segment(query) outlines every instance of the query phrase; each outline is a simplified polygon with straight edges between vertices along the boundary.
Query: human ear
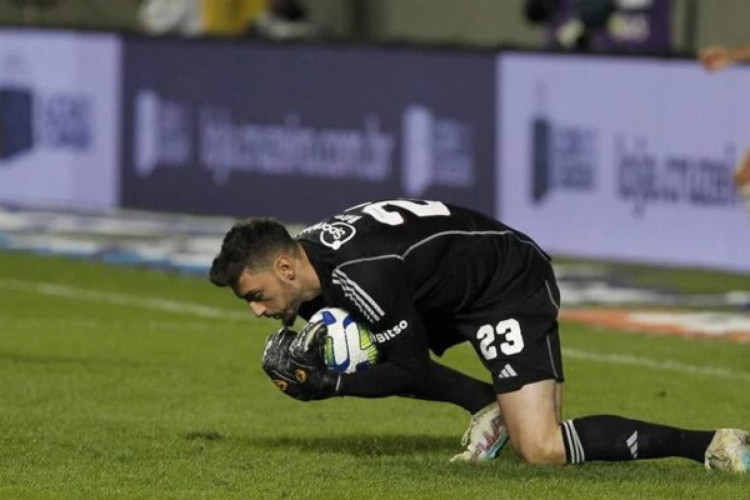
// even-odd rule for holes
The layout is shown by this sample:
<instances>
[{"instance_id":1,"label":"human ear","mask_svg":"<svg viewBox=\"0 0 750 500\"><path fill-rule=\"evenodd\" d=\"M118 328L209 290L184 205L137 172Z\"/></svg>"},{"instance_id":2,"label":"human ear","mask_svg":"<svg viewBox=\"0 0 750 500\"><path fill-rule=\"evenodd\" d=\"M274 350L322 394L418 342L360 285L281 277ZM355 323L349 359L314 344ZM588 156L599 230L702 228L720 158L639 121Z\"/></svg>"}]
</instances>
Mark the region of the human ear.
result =
<instances>
[{"instance_id":1,"label":"human ear","mask_svg":"<svg viewBox=\"0 0 750 500\"><path fill-rule=\"evenodd\" d=\"M294 268L293 263L288 257L284 256L280 256L275 260L274 268L278 276L288 280L293 280L295 276Z\"/></svg>"}]
</instances>

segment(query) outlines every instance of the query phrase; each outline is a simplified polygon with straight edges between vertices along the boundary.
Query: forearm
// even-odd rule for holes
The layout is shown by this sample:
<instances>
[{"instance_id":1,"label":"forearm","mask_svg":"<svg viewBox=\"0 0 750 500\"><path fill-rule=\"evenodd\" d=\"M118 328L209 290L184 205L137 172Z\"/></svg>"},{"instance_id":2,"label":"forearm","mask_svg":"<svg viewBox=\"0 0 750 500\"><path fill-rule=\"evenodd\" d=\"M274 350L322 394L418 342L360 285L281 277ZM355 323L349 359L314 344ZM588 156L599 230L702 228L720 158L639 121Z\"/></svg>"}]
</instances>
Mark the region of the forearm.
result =
<instances>
[{"instance_id":1,"label":"forearm","mask_svg":"<svg viewBox=\"0 0 750 500\"><path fill-rule=\"evenodd\" d=\"M491 384L478 380L431 360L430 365L430 374L418 388L414 391L413 396L418 399L429 401L435 401L451 403L461 407L473 414L495 401L495 391Z\"/></svg>"},{"instance_id":2,"label":"forearm","mask_svg":"<svg viewBox=\"0 0 750 500\"><path fill-rule=\"evenodd\" d=\"M473 378L431 360L426 369L411 370L391 363L377 365L364 372L343 375L337 395L373 398L397 395L413 397L427 401L445 402L457 405L472 414L496 400L493 385Z\"/></svg>"},{"instance_id":3,"label":"forearm","mask_svg":"<svg viewBox=\"0 0 750 500\"><path fill-rule=\"evenodd\" d=\"M390 362L383 362L363 371L342 375L339 389L337 394L341 396L353 396L369 398L376 398L397 395L414 394L424 385L429 378L429 369L428 364L420 368L408 369Z\"/></svg>"}]
</instances>

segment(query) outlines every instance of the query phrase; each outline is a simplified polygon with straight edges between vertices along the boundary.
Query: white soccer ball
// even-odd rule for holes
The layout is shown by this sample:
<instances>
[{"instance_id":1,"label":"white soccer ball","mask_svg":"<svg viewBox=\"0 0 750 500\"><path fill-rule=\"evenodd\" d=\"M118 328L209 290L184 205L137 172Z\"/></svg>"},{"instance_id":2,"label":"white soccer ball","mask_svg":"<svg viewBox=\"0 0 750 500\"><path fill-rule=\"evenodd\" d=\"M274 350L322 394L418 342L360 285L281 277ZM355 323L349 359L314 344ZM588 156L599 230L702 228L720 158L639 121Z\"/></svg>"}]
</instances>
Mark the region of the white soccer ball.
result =
<instances>
[{"instance_id":1,"label":"white soccer ball","mask_svg":"<svg viewBox=\"0 0 750 500\"><path fill-rule=\"evenodd\" d=\"M328 367L339 372L350 373L365 370L376 363L378 358L377 346L371 341L369 329L364 325L359 325L348 312L339 308L323 308L318 311L310 318L310 322L322 321L327 327L327 332L325 341L324 360Z\"/></svg>"}]
</instances>

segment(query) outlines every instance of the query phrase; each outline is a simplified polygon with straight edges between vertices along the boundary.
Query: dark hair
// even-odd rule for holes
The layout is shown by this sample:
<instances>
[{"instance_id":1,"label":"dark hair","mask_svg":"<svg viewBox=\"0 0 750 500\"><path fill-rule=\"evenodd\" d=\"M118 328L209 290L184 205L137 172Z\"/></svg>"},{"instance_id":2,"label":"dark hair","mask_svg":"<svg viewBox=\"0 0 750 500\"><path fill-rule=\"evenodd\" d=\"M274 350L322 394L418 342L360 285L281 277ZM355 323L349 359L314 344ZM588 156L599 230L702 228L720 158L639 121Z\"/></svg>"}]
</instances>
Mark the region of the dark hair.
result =
<instances>
[{"instance_id":1,"label":"dark hair","mask_svg":"<svg viewBox=\"0 0 750 500\"><path fill-rule=\"evenodd\" d=\"M274 219L262 218L255 218L238 222L225 234L220 253L214 258L210 272L210 281L220 287L228 286L235 287L240 276L244 269L259 270L273 265L273 257L280 251L289 251L296 256L298 251L298 245L288 232L284 226Z\"/></svg>"}]
</instances>

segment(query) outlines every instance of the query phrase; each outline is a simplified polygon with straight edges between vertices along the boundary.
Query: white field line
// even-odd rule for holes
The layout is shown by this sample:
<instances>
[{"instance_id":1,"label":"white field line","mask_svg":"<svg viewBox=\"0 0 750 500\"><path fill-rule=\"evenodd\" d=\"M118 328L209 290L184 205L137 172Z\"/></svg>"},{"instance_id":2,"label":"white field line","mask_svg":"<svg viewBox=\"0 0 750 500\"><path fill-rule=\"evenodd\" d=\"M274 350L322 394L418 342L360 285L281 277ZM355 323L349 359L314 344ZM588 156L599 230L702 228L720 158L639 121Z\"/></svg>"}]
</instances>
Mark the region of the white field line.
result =
<instances>
[{"instance_id":1,"label":"white field line","mask_svg":"<svg viewBox=\"0 0 750 500\"><path fill-rule=\"evenodd\" d=\"M87 301L127 307L136 307L191 316L214 319L246 320L252 316L250 312L244 313L237 311L231 311L194 303L155 298L140 297L132 295L61 285L19 280L0 280L0 289L22 292L82 301Z\"/></svg>"},{"instance_id":2,"label":"white field line","mask_svg":"<svg viewBox=\"0 0 750 500\"><path fill-rule=\"evenodd\" d=\"M604 354L591 352L575 349L566 348L562 350L564 357L604 363L608 363L643 367L656 370L714 377L728 378L739 380L750 381L750 373L746 372L706 366L685 364L668 360L657 360L635 356L619 354Z\"/></svg>"},{"instance_id":3,"label":"white field line","mask_svg":"<svg viewBox=\"0 0 750 500\"><path fill-rule=\"evenodd\" d=\"M127 307L138 307L172 313L216 319L246 320L249 314L186 302L162 299L138 297L131 295L87 289L63 285L17 280L0 280L0 289L25 292L76 300L103 303ZM659 360L620 354L604 354L569 348L564 348L563 355L569 358L605 363L644 367L656 370L705 376L738 379L750 382L750 373L720 368L686 364L665 360Z\"/></svg>"},{"instance_id":4,"label":"white field line","mask_svg":"<svg viewBox=\"0 0 750 500\"><path fill-rule=\"evenodd\" d=\"M216 325L208 322L199 322L191 318L168 320L142 320L135 316L125 320L121 319L115 321L105 318L98 319L87 317L76 316L71 318L60 319L28 318L10 318L0 317L0 332L4 325L12 325L14 330L36 331L43 328L51 329L58 328L72 328L78 331L100 331L106 327L127 327L136 325L143 331L171 332L170 331L184 332L188 331L193 332L216 332Z\"/></svg>"}]
</instances>

